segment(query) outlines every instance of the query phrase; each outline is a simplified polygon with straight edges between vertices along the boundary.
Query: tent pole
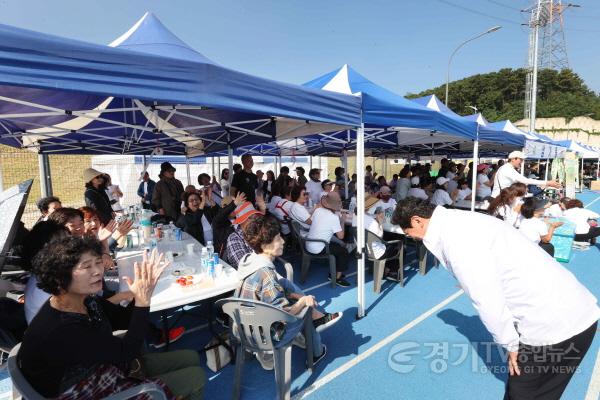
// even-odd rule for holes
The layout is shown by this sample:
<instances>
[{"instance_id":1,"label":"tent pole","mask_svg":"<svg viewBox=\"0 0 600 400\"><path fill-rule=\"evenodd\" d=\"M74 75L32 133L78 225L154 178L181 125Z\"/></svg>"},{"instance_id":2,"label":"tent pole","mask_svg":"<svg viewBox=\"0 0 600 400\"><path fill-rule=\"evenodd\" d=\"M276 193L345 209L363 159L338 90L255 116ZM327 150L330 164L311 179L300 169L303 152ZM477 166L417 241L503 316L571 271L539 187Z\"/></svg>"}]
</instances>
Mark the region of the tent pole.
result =
<instances>
[{"instance_id":1,"label":"tent pole","mask_svg":"<svg viewBox=\"0 0 600 400\"><path fill-rule=\"evenodd\" d=\"M277 156L275 156L273 157L274 161L273 160L274 164L274 168L273 166L274 170L274 176L276 180L278 176L277 160Z\"/></svg>"},{"instance_id":2,"label":"tent pole","mask_svg":"<svg viewBox=\"0 0 600 400\"><path fill-rule=\"evenodd\" d=\"M364 217L365 183L364 136L364 125L363 122L357 131L356 160L357 184L357 224L357 257L358 291L357 289L358 301L357 318L359 319L365 316L365 261L364 246L365 240Z\"/></svg>"},{"instance_id":3,"label":"tent pole","mask_svg":"<svg viewBox=\"0 0 600 400\"><path fill-rule=\"evenodd\" d=\"M549 168L549 159L548 157L546 161L545 172L545 176L544 180L546 181L548 180Z\"/></svg>"},{"instance_id":4,"label":"tent pole","mask_svg":"<svg viewBox=\"0 0 600 400\"><path fill-rule=\"evenodd\" d=\"M231 188L231 184L233 177L233 150L230 144L228 144L228 167L229 171L228 178L229 187Z\"/></svg>"},{"instance_id":5,"label":"tent pole","mask_svg":"<svg viewBox=\"0 0 600 400\"><path fill-rule=\"evenodd\" d=\"M347 150L343 150L343 160L342 158L344 173L344 189L345 199L348 199L348 154Z\"/></svg>"},{"instance_id":6,"label":"tent pole","mask_svg":"<svg viewBox=\"0 0 600 400\"><path fill-rule=\"evenodd\" d=\"M218 168L217 172L218 176L217 177L220 184L221 174L221 159L220 154L217 158L217 168Z\"/></svg>"},{"instance_id":7,"label":"tent pole","mask_svg":"<svg viewBox=\"0 0 600 400\"><path fill-rule=\"evenodd\" d=\"M4 191L3 177L2 162L2 157L0 153L0 192Z\"/></svg>"},{"instance_id":8,"label":"tent pole","mask_svg":"<svg viewBox=\"0 0 600 400\"><path fill-rule=\"evenodd\" d=\"M473 168L472 181L472 185L473 191L472 189L471 204L471 211L474 212L475 210L476 193L477 185L477 169L479 153L479 143L477 139L474 143L473 158Z\"/></svg>"},{"instance_id":9,"label":"tent pole","mask_svg":"<svg viewBox=\"0 0 600 400\"><path fill-rule=\"evenodd\" d=\"M580 192L583 192L583 185L584 167L584 159L582 156L581 161L581 171L580 186Z\"/></svg>"},{"instance_id":10,"label":"tent pole","mask_svg":"<svg viewBox=\"0 0 600 400\"><path fill-rule=\"evenodd\" d=\"M38 154L39 174L41 194L41 197L47 197L52 195L51 173L50 168L49 159L47 154Z\"/></svg>"},{"instance_id":11,"label":"tent pole","mask_svg":"<svg viewBox=\"0 0 600 400\"><path fill-rule=\"evenodd\" d=\"M597 172L595 181L596 180L600 177L600 155L598 158L597 167ZM1 170L0 173L1 174ZM0 176L1 179L1 175Z\"/></svg>"},{"instance_id":12,"label":"tent pole","mask_svg":"<svg viewBox=\"0 0 600 400\"><path fill-rule=\"evenodd\" d=\"M186 154L185 163L186 161L186 169L187 181L187 185L191 185L191 178L190 167L189 158Z\"/></svg>"},{"instance_id":13,"label":"tent pole","mask_svg":"<svg viewBox=\"0 0 600 400\"><path fill-rule=\"evenodd\" d=\"M211 168L212 174L211 178L214 177L215 177L215 161L214 157L215 156L211 157Z\"/></svg>"},{"instance_id":14,"label":"tent pole","mask_svg":"<svg viewBox=\"0 0 600 400\"><path fill-rule=\"evenodd\" d=\"M312 168L313 170L313 156L309 156L309 172Z\"/></svg>"}]
</instances>

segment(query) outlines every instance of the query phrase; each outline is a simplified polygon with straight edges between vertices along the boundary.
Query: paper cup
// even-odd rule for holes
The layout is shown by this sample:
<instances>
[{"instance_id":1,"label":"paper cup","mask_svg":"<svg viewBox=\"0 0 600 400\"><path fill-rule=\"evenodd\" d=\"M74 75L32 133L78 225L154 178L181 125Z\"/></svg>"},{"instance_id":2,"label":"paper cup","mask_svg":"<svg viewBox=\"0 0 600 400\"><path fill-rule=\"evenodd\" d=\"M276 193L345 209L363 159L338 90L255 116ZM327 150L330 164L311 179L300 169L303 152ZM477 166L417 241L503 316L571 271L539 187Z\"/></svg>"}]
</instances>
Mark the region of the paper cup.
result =
<instances>
[{"instance_id":1,"label":"paper cup","mask_svg":"<svg viewBox=\"0 0 600 400\"><path fill-rule=\"evenodd\" d=\"M195 247L195 243L190 243L186 245L187 254L190 255L194 255Z\"/></svg>"}]
</instances>

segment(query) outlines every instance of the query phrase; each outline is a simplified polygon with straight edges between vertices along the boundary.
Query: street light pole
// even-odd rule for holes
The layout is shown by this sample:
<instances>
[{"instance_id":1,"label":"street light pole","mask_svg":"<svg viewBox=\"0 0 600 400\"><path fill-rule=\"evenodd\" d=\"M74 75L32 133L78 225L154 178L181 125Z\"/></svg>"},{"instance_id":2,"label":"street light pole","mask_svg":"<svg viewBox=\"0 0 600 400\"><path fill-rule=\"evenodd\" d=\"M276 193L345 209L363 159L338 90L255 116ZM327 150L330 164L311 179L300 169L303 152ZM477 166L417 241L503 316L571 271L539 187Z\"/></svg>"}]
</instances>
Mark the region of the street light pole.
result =
<instances>
[{"instance_id":1,"label":"street light pole","mask_svg":"<svg viewBox=\"0 0 600 400\"><path fill-rule=\"evenodd\" d=\"M445 90L445 105L448 106L449 87L450 73L450 65L453 57L458 50L466 44L479 38L485 35L496 31L502 28L500 26L495 26L463 42L458 46L455 49L451 54L448 61L447 72L447 76Z\"/></svg>"}]
</instances>

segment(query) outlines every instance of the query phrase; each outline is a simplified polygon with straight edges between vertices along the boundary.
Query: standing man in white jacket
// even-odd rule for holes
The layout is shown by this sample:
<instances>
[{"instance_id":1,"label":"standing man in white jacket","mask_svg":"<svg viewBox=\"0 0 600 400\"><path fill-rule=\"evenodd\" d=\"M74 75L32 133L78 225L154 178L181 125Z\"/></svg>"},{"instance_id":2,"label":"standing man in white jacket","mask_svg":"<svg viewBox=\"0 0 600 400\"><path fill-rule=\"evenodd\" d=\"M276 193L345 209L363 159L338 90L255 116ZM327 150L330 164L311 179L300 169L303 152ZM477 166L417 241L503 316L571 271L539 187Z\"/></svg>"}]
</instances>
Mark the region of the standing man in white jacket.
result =
<instances>
[{"instance_id":1,"label":"standing man in white jacket","mask_svg":"<svg viewBox=\"0 0 600 400\"><path fill-rule=\"evenodd\" d=\"M497 219L483 214L437 207L422 199L408 198L398 203L391 222L399 225L407 235L422 241L429 251L453 274L472 301L482 321L497 343L507 350L509 375L505 399L559 399L590 346L596 332L600 311L595 297L566 269L535 244L528 240L517 230ZM467 235L455 234L458 228Z\"/></svg>"},{"instance_id":2,"label":"standing man in white jacket","mask_svg":"<svg viewBox=\"0 0 600 400\"><path fill-rule=\"evenodd\" d=\"M520 173L521 164L524 162L525 154L521 151L512 151L508 157L508 162L501 166L496 173L494 179L491 197L496 198L502 189L510 187L514 182L520 182L529 185L535 185L543 187L548 187L559 188L560 184L554 180L546 181L527 178Z\"/></svg>"}]
</instances>

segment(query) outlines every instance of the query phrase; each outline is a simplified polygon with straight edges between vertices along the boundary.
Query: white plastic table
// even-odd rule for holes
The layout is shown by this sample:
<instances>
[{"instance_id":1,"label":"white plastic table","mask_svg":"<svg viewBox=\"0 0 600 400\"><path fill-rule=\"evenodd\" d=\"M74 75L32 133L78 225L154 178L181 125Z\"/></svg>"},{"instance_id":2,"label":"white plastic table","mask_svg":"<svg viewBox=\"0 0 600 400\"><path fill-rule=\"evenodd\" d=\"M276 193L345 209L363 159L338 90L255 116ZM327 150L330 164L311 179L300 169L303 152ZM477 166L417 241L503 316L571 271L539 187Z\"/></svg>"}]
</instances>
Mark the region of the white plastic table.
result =
<instances>
[{"instance_id":1,"label":"white plastic table","mask_svg":"<svg viewBox=\"0 0 600 400\"><path fill-rule=\"evenodd\" d=\"M201 274L200 256L201 244L189 236L186 240L178 241L170 241L165 238L158 242L157 249L161 252L171 251L176 255L172 263L163 273L157 284L151 299L150 312L155 312L183 306L218 296L236 289L240 282L237 271L221 259L219 264L223 265L223 271L213 280ZM122 278L127 275L134 280L134 273L133 268L134 262L142 260L142 249L133 249L118 252L116 259L118 267L121 291L127 290L127 284ZM182 271L181 275L191 275L195 284L187 287L180 286L176 281L178 277L173 275L174 270ZM187 254L187 244L195 244L195 252L192 256Z\"/></svg>"},{"instance_id":2,"label":"white plastic table","mask_svg":"<svg viewBox=\"0 0 600 400\"><path fill-rule=\"evenodd\" d=\"M470 210L471 208L471 200L459 200L454 202L453 207L457 209L466 210ZM487 209L489 205L489 203L480 201L476 201L475 204L475 210L478 211L487 211Z\"/></svg>"}]
</instances>

